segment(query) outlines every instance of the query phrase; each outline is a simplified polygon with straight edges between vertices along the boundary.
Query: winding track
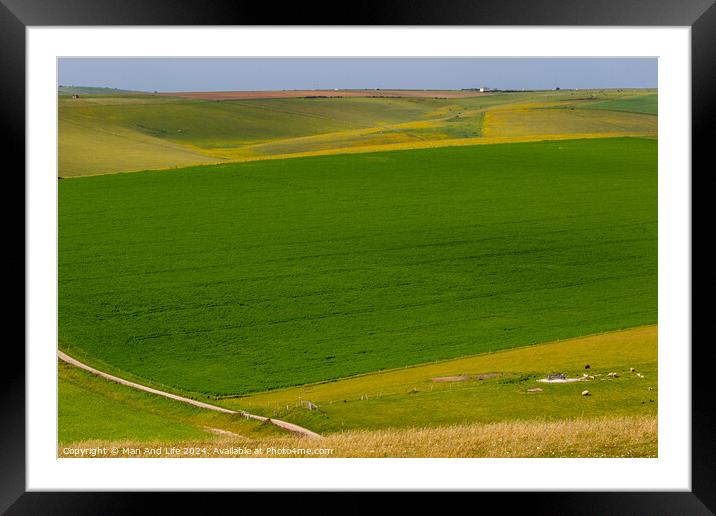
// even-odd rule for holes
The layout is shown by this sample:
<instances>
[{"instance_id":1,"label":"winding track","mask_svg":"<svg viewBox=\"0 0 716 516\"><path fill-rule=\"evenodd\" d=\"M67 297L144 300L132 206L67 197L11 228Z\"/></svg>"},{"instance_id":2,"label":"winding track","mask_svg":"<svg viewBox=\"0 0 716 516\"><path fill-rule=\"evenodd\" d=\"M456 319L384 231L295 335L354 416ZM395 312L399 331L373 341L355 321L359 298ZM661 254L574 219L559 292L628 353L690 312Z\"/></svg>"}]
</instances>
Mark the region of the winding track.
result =
<instances>
[{"instance_id":1,"label":"winding track","mask_svg":"<svg viewBox=\"0 0 716 516\"><path fill-rule=\"evenodd\" d=\"M58 350L58 358L67 363L113 382L150 393L193 405L200 408L231 414L238 414L248 419L252 419L269 423L281 428L300 435L313 438L321 438L321 435L305 428L285 421L265 417L241 411L237 411L206 403L153 388L123 379L96 369Z\"/></svg>"}]
</instances>

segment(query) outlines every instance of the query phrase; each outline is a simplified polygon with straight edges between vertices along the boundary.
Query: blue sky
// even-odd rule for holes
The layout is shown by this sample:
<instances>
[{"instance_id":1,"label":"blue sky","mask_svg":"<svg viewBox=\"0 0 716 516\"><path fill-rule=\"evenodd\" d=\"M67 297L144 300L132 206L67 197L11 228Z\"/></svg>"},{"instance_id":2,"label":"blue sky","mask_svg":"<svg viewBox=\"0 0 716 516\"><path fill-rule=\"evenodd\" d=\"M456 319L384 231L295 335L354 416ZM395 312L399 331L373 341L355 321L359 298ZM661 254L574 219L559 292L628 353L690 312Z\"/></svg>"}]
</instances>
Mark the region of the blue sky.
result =
<instances>
[{"instance_id":1,"label":"blue sky","mask_svg":"<svg viewBox=\"0 0 716 516\"><path fill-rule=\"evenodd\" d=\"M657 87L657 58L60 58L58 65L59 85L94 86L147 91L205 91L358 88L441 89L471 88L484 86L503 89L604 88Z\"/></svg>"}]
</instances>

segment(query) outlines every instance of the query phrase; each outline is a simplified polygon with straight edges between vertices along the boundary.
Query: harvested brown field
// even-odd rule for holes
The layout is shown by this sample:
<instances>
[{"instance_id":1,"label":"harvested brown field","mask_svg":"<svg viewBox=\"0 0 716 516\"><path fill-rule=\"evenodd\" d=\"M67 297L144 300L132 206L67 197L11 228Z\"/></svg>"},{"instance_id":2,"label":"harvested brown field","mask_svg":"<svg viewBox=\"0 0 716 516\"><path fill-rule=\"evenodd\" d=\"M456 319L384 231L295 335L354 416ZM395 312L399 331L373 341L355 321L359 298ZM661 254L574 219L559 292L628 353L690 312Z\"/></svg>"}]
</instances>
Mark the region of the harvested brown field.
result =
<instances>
[{"instance_id":1,"label":"harvested brown field","mask_svg":"<svg viewBox=\"0 0 716 516\"><path fill-rule=\"evenodd\" d=\"M286 98L331 98L354 97L381 97L442 98L440 99L475 97L490 94L477 91L465 90L275 90L273 91L234 91L212 92L170 92L160 93L160 95L205 100L240 100Z\"/></svg>"},{"instance_id":2,"label":"harvested brown field","mask_svg":"<svg viewBox=\"0 0 716 516\"><path fill-rule=\"evenodd\" d=\"M146 443L90 441L59 445L58 457L79 457L82 450L102 450L97 457L247 457L251 458L268 457L366 457L523 457L581 457L656 457L658 453L657 436L657 418L653 416L632 417L613 417L545 422L535 421L521 421L484 424L467 424L433 428L391 429L368 431L348 431L331 434L319 440L297 437L251 439L222 436L199 443L178 443L173 446L163 443L155 446Z\"/></svg>"}]
</instances>

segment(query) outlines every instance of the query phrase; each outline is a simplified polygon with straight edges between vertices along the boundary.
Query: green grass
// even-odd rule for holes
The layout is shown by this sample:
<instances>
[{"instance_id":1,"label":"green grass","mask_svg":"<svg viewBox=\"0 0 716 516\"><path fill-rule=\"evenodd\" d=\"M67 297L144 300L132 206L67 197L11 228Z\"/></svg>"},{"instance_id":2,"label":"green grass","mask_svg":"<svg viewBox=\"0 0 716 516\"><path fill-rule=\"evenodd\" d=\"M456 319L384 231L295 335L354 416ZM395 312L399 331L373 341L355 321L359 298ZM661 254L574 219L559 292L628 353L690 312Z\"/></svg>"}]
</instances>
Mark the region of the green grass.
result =
<instances>
[{"instance_id":1,"label":"green grass","mask_svg":"<svg viewBox=\"0 0 716 516\"><path fill-rule=\"evenodd\" d=\"M65 444L95 439L116 441L161 442L169 444L194 440L206 440L216 437L207 428L218 429L231 432L247 437L281 435L285 433L272 426L245 419L240 416L209 411L116 384L60 362L58 372L58 441Z\"/></svg>"},{"instance_id":2,"label":"green grass","mask_svg":"<svg viewBox=\"0 0 716 516\"><path fill-rule=\"evenodd\" d=\"M598 109L619 111L650 114L657 115L658 111L658 97L656 93L644 95L600 101L597 101L584 106L593 109Z\"/></svg>"},{"instance_id":3,"label":"green grass","mask_svg":"<svg viewBox=\"0 0 716 516\"><path fill-rule=\"evenodd\" d=\"M68 177L120 172L130 170L153 168L165 168L223 161L219 158L210 158L195 151L165 140L120 127L106 127L102 124L92 124L78 123L63 119L60 123L59 142L59 177Z\"/></svg>"},{"instance_id":4,"label":"green grass","mask_svg":"<svg viewBox=\"0 0 716 516\"><path fill-rule=\"evenodd\" d=\"M223 405L295 422L322 433L359 429L416 428L510 421L551 421L606 417L656 416L657 410L657 327L649 326L629 330L542 344L409 368L364 375L337 381L279 390L221 401ZM571 378L587 373L594 376L594 380L567 384L543 384L536 380L560 371ZM469 376L465 381L433 382L433 378L458 377ZM309 411L300 400L308 400L320 407L318 411ZM619 378L607 377L609 372L618 372ZM476 378L486 373L498 374L493 377ZM580 396L584 389L590 390L591 396ZM527 392L536 387L543 388L542 392Z\"/></svg>"},{"instance_id":5,"label":"green grass","mask_svg":"<svg viewBox=\"0 0 716 516\"><path fill-rule=\"evenodd\" d=\"M657 318L657 141L627 138L463 147L281 160L74 179L59 182L59 337L62 348L103 368L186 392L225 395L265 390L655 322Z\"/></svg>"},{"instance_id":6,"label":"green grass","mask_svg":"<svg viewBox=\"0 0 716 516\"><path fill-rule=\"evenodd\" d=\"M140 93L132 90L125 90L116 88L102 87L72 86L66 86L62 85L58 87L58 94L61 96L77 94L84 95L122 95Z\"/></svg>"},{"instance_id":7,"label":"green grass","mask_svg":"<svg viewBox=\"0 0 716 516\"><path fill-rule=\"evenodd\" d=\"M61 95L58 100L59 146L58 176L69 177L184 166L319 152L341 153L347 150L378 150L376 146L397 145L409 148L483 136L484 112L512 104L526 106L527 112L545 103L571 105L586 94L591 100L577 103L582 105L606 103L610 105L638 102L643 91L630 90L623 92L558 92L554 91L492 94L488 96L452 99L413 98L306 98L211 101L140 93L84 94L77 100ZM569 132L594 133L594 124L569 116L555 121L543 130L539 121L517 131L515 136ZM635 112L633 121L627 113L622 113L618 125L597 125L605 133L628 130L644 136L645 128Z\"/></svg>"},{"instance_id":8,"label":"green grass","mask_svg":"<svg viewBox=\"0 0 716 516\"><path fill-rule=\"evenodd\" d=\"M165 168L221 161L242 146L411 120L425 115L437 108L436 101L404 99L285 99L242 101L206 101L147 95L109 95L84 97L79 99L59 98L59 176L68 177L157 168Z\"/></svg>"},{"instance_id":9,"label":"green grass","mask_svg":"<svg viewBox=\"0 0 716 516\"><path fill-rule=\"evenodd\" d=\"M60 119L82 123L87 127L98 125L110 125L138 131L146 135L204 148L229 147L278 139L312 135L418 119L445 104L431 99L374 99L352 98L320 99L285 99L226 101L195 100L148 96L135 98L136 102L114 103L111 99L101 104L88 100L65 100L60 103Z\"/></svg>"},{"instance_id":10,"label":"green grass","mask_svg":"<svg viewBox=\"0 0 716 516\"><path fill-rule=\"evenodd\" d=\"M555 106L551 106L552 108L571 109L577 108L582 109L593 109L624 112L628 113L658 115L658 93L653 90L626 90L628 91L616 93L612 91L606 92L595 92L597 91L584 92L579 95L572 95L572 98L564 98L558 100L563 101L562 105Z\"/></svg>"}]
</instances>

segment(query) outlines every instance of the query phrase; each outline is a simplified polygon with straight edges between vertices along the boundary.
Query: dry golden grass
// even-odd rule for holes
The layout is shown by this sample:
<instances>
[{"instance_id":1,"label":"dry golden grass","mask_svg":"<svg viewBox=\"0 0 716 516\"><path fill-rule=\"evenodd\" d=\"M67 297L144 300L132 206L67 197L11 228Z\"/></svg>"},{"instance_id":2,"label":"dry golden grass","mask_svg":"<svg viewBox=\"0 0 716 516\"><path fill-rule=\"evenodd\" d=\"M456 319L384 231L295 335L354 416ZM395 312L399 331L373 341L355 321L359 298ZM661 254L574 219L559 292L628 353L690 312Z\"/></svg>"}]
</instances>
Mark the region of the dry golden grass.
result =
<instances>
[{"instance_id":1,"label":"dry golden grass","mask_svg":"<svg viewBox=\"0 0 716 516\"><path fill-rule=\"evenodd\" d=\"M219 147L210 149L201 149L188 146L197 152L201 152L218 158L239 161L310 156L351 152L353 150L359 152L385 149L407 149L420 148L422 143L429 142L433 139L444 139L448 137L439 130L445 123L446 115L438 115L443 118L389 124L385 123L372 127L330 132L323 134L280 139L234 148ZM436 129L429 139L409 133L411 129ZM437 117L437 112L429 115Z\"/></svg>"},{"instance_id":2,"label":"dry golden grass","mask_svg":"<svg viewBox=\"0 0 716 516\"><path fill-rule=\"evenodd\" d=\"M148 445L144 443L93 441L58 445L58 457L73 457L71 450L85 449L92 450L103 449L102 457L254 457L337 457L360 458L383 457L513 458L518 457L656 457L658 453L656 416L629 417L565 420L555 422L525 421L457 425L444 427L411 429L389 429L369 431L349 431L332 434L320 439L296 437L250 439L224 436L202 442Z\"/></svg>"},{"instance_id":3,"label":"dry golden grass","mask_svg":"<svg viewBox=\"0 0 716 516\"><path fill-rule=\"evenodd\" d=\"M58 149L58 168L60 176L66 178L151 169L171 169L179 167L222 162L223 158L204 155L199 149L174 143L167 140L147 135L138 131L117 126L106 129L94 127L87 127L65 120L60 122Z\"/></svg>"},{"instance_id":4,"label":"dry golden grass","mask_svg":"<svg viewBox=\"0 0 716 516\"><path fill-rule=\"evenodd\" d=\"M632 131L616 131L607 133L590 133L536 134L521 136L487 136L463 138L450 138L426 140L414 139L406 142L390 143L372 143L358 146L327 148L322 150L289 152L266 155L251 155L255 147L248 147L236 150L230 150L205 151L218 157L219 155L230 162L243 162L343 154L355 154L375 152L382 152L463 146L482 145L505 143L523 143L541 141L554 141L580 139L631 137L652 137L656 135ZM404 139L405 135L396 135L395 139ZM386 141L392 137L386 137Z\"/></svg>"},{"instance_id":5,"label":"dry golden grass","mask_svg":"<svg viewBox=\"0 0 716 516\"><path fill-rule=\"evenodd\" d=\"M607 114L588 110L542 109L560 106L560 102L512 103L485 109L467 110L462 114L467 119L485 113L483 135L470 137L451 137L445 131L447 121L456 115L448 108L430 113L429 119L411 121L309 136L282 139L235 148L191 149L222 159L234 161L247 161L355 153L432 148L469 145L572 139L635 136L655 136L657 123L653 116L614 112ZM433 130L419 134L410 131L427 129Z\"/></svg>"}]
</instances>

